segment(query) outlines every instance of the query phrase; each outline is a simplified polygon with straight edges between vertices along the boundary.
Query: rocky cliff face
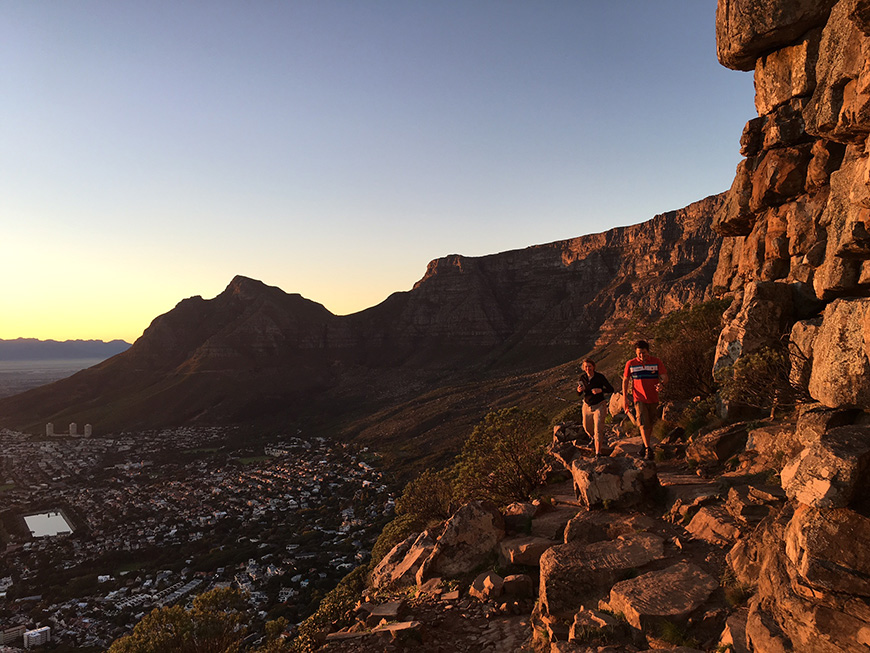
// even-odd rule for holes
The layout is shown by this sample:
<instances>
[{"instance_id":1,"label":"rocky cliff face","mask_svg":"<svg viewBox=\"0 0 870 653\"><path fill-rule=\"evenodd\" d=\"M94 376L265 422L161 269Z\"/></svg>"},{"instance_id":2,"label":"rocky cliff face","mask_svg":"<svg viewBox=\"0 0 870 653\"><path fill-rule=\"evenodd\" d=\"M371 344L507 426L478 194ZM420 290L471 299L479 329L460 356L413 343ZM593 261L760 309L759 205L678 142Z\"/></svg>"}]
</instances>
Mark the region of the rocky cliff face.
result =
<instances>
[{"instance_id":1,"label":"rocky cliff face","mask_svg":"<svg viewBox=\"0 0 870 653\"><path fill-rule=\"evenodd\" d=\"M541 370L579 357L630 316L655 316L708 297L721 239L710 227L723 199L716 195L677 211L661 214L644 223L587 236L484 257L450 256L431 262L423 278L408 292L395 293L381 304L353 315L335 316L319 304L251 279L236 277L223 293L211 300L193 296L158 318L126 353L60 382L0 401L0 425L35 429L47 420L87 422L97 429L146 427L191 421L243 421L271 415L296 416L328 406L364 406L373 413L386 397L405 399L439 385L460 383L485 369L491 374Z\"/></svg>"},{"instance_id":2,"label":"rocky cliff face","mask_svg":"<svg viewBox=\"0 0 870 653\"><path fill-rule=\"evenodd\" d=\"M870 3L860 0L786 2L778 0L719 0L717 31L720 62L735 69L754 70L758 116L747 123L741 141L742 160L714 228L725 237L714 281L718 289L737 293L730 326L723 332L716 363L718 369L798 328L791 338L812 354L813 348L806 338L824 332L839 362L864 360L864 366L849 378L861 388L854 393L832 393L820 383L822 368L833 370L831 349L825 345L826 355L808 363L815 379L814 396L831 407L862 404L855 397L866 397L870 381L870 347L844 335L850 321L863 319L860 299L870 295L870 235L866 229L870 210L870 154L865 148L870 129L870 69L866 64L870 43ZM806 321L821 315L825 329L809 329ZM746 327L754 322L767 325L763 330ZM781 313L771 317L771 306Z\"/></svg>"},{"instance_id":3,"label":"rocky cliff face","mask_svg":"<svg viewBox=\"0 0 870 653\"><path fill-rule=\"evenodd\" d=\"M855 581L867 564L854 554L863 549L868 511L864 491L852 492L866 475L867 428L870 393L870 239L867 228L870 206L870 0L719 0L717 14L718 55L722 64L740 70L754 70L758 117L748 121L741 140L742 160L714 228L725 237L713 284L736 297L719 340L716 369L722 371L742 356L786 338L803 355L792 370L792 379L801 380L818 404L804 411L796 431L804 449L782 472L783 485L793 502L775 519L762 523L749 546L733 551L729 558L738 578L759 587L750 605L747 633L753 652L868 650L870 626L866 588Z\"/></svg>"},{"instance_id":4,"label":"rocky cliff face","mask_svg":"<svg viewBox=\"0 0 870 653\"><path fill-rule=\"evenodd\" d=\"M510 349L550 349L561 352L591 347L598 337L635 314L656 316L702 300L710 294L710 280L716 263L720 239L711 229L711 220L721 205L721 196L713 196L680 210L661 214L644 223L577 238L478 258L455 255L431 261L423 278L407 293L398 293L377 307L348 318L345 323L330 331L330 346L338 347L350 341L356 347L371 348L375 342L414 356L447 357L455 347L492 348L500 355ZM335 336L351 332L355 337Z\"/></svg>"}]
</instances>

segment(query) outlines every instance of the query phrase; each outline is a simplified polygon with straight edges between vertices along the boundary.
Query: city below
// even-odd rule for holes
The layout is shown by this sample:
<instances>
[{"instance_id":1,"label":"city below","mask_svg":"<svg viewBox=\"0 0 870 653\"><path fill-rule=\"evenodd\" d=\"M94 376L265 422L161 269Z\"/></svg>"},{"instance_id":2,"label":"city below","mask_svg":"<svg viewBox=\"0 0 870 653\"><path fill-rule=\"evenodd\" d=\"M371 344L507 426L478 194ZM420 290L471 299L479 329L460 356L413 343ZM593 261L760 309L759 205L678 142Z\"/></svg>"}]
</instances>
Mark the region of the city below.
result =
<instances>
[{"instance_id":1,"label":"city below","mask_svg":"<svg viewBox=\"0 0 870 653\"><path fill-rule=\"evenodd\" d=\"M268 438L236 428L181 428L100 436L72 425L68 433L34 436L0 429L0 649L50 643L57 650L103 651L117 638L130 632L141 617L156 607L190 604L194 597L215 587L238 587L244 591L250 606L251 643L262 637L265 622L282 617L294 625L314 610L322 596L353 568L366 561L383 524L392 516L394 501L373 456L365 449L292 435Z\"/></svg>"}]
</instances>

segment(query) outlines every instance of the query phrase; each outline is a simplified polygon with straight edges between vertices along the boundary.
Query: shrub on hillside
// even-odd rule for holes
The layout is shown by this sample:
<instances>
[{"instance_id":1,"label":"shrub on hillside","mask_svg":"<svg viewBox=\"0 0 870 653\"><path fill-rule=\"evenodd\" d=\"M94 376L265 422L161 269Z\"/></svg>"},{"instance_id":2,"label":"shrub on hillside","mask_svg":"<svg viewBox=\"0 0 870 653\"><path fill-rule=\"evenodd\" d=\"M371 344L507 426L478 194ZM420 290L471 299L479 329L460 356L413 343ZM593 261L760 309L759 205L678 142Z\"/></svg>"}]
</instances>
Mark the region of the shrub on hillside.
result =
<instances>
[{"instance_id":1,"label":"shrub on hillside","mask_svg":"<svg viewBox=\"0 0 870 653\"><path fill-rule=\"evenodd\" d=\"M458 507L455 493L454 468L450 468L436 472L427 469L407 484L396 504L396 515L412 515L425 526L431 523L449 518Z\"/></svg>"},{"instance_id":2,"label":"shrub on hillside","mask_svg":"<svg viewBox=\"0 0 870 653\"><path fill-rule=\"evenodd\" d=\"M719 414L718 402L716 396L712 395L710 396L690 403L683 411L678 421L678 425L683 428L686 436L690 436L698 432L701 428L720 425L721 421Z\"/></svg>"},{"instance_id":3,"label":"shrub on hillside","mask_svg":"<svg viewBox=\"0 0 870 653\"><path fill-rule=\"evenodd\" d=\"M653 354L663 360L669 375L666 398L670 400L687 400L697 396L705 397L716 392L717 387L712 372L715 350L721 328L722 315L730 304L730 300L712 300L694 306L690 306L665 316L652 329L654 344Z\"/></svg>"},{"instance_id":4,"label":"shrub on hillside","mask_svg":"<svg viewBox=\"0 0 870 653\"><path fill-rule=\"evenodd\" d=\"M567 422L582 423L582 402L580 397L578 395L578 398L572 401L566 408L561 411L550 421L550 425L553 426Z\"/></svg>"},{"instance_id":5,"label":"shrub on hillside","mask_svg":"<svg viewBox=\"0 0 870 653\"><path fill-rule=\"evenodd\" d=\"M342 579L336 587L325 595L316 611L299 625L299 631L290 648L295 653L308 653L318 648L318 634L328 628L350 624L352 613L360 596L366 585L367 567L363 566L355 569Z\"/></svg>"},{"instance_id":6,"label":"shrub on hillside","mask_svg":"<svg viewBox=\"0 0 870 653\"><path fill-rule=\"evenodd\" d=\"M771 415L778 406L792 406L810 399L805 387L791 377L792 357L800 354L781 345L781 347L766 347L756 352L743 355L729 368L723 371L720 378L722 386L721 394L724 401L731 403L771 410Z\"/></svg>"},{"instance_id":7,"label":"shrub on hillside","mask_svg":"<svg viewBox=\"0 0 870 653\"><path fill-rule=\"evenodd\" d=\"M467 440L455 466L455 495L462 502L478 499L488 499L499 505L526 500L541 482L544 466L544 450L550 438L547 428L547 419L541 412L534 410L522 410L516 407L490 412L474 430Z\"/></svg>"},{"instance_id":8,"label":"shrub on hillside","mask_svg":"<svg viewBox=\"0 0 870 653\"><path fill-rule=\"evenodd\" d=\"M242 593L238 589L218 588L197 596L190 610L178 605L153 610L135 625L133 633L115 641L108 649L108 653L199 653L209 651L238 651L246 632L246 606Z\"/></svg>"}]
</instances>

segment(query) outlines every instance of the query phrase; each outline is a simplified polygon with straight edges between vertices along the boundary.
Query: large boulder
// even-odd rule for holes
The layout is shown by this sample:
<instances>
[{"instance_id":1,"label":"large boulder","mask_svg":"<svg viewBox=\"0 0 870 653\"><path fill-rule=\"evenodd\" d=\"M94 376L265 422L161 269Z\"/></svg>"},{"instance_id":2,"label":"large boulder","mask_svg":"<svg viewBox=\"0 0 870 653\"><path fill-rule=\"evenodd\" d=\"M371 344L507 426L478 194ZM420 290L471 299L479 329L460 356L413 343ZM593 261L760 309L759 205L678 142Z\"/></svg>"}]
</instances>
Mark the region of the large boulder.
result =
<instances>
[{"instance_id":1,"label":"large boulder","mask_svg":"<svg viewBox=\"0 0 870 653\"><path fill-rule=\"evenodd\" d=\"M488 560L505 534L503 518L495 506L488 502L475 501L464 505L447 521L429 557L421 565L416 574L417 583L421 584L432 577L453 577L469 573Z\"/></svg>"},{"instance_id":2,"label":"large boulder","mask_svg":"<svg viewBox=\"0 0 870 653\"><path fill-rule=\"evenodd\" d=\"M819 221L820 228L818 247L820 252L808 252L807 257L813 259L810 263L815 267L812 282L816 296L827 302L843 297L866 295L868 281L864 273L867 255L862 256L855 236L860 234L866 220L864 208L860 204L868 190L865 181L867 158L857 154L854 146L848 148L840 168L831 173L828 187L829 191L828 199ZM852 248L857 248L859 252L851 253Z\"/></svg>"},{"instance_id":3,"label":"large boulder","mask_svg":"<svg viewBox=\"0 0 870 653\"><path fill-rule=\"evenodd\" d=\"M813 342L813 356L812 371L809 382L809 391L813 398L830 407L844 407L865 408L870 406L870 299L838 299L826 307L822 323Z\"/></svg>"},{"instance_id":4,"label":"large boulder","mask_svg":"<svg viewBox=\"0 0 870 653\"><path fill-rule=\"evenodd\" d=\"M752 651L763 653L775 651L788 652L805 651L816 653L849 653L870 648L870 609L864 596L842 592L832 592L822 589L821 583L814 587L810 586L786 553L789 514L784 511L779 518L762 524L755 548L758 567L756 593L751 601L746 627L746 634ZM800 564L802 555L808 550L834 554L835 559L845 560L831 547L811 545L807 548L798 538L794 538L791 545L797 553L796 558ZM792 517L800 522L794 526L795 532L802 525L810 526L815 536L820 529L813 526L814 516L801 517L799 512ZM837 570L828 570L832 575L825 577L812 563L806 568L825 582L831 581ZM852 564L858 561L851 557L847 563ZM844 575L838 580L845 581Z\"/></svg>"},{"instance_id":5,"label":"large boulder","mask_svg":"<svg viewBox=\"0 0 870 653\"><path fill-rule=\"evenodd\" d=\"M800 578L801 582L818 589L870 598L870 548L862 545L870 541L870 519L849 509L822 510L801 506L796 511L785 532L785 552Z\"/></svg>"},{"instance_id":6,"label":"large boulder","mask_svg":"<svg viewBox=\"0 0 870 653\"><path fill-rule=\"evenodd\" d=\"M808 320L798 321L792 327L789 339L790 345L790 370L789 379L792 386L804 389L808 388L812 369L813 353L813 345L822 322L822 318L814 318Z\"/></svg>"},{"instance_id":7,"label":"large boulder","mask_svg":"<svg viewBox=\"0 0 870 653\"><path fill-rule=\"evenodd\" d=\"M371 574L371 584L376 588L392 585L401 586L408 586L416 584L416 574L422 564L431 554L435 547L435 541L428 531L412 535L396 545L390 551L377 565Z\"/></svg>"},{"instance_id":8,"label":"large boulder","mask_svg":"<svg viewBox=\"0 0 870 653\"><path fill-rule=\"evenodd\" d=\"M550 548L540 558L540 598L542 610L547 614L558 619L570 620L582 606L592 604L605 596L615 581L628 570L641 568L653 561L664 557L664 541L658 536L648 533L637 533L620 537L612 541L604 541L587 544L569 543Z\"/></svg>"},{"instance_id":9,"label":"large boulder","mask_svg":"<svg viewBox=\"0 0 870 653\"><path fill-rule=\"evenodd\" d=\"M468 592L469 596L476 598L481 601L486 601L495 599L502 595L504 579L493 571L482 573L476 577L469 587Z\"/></svg>"},{"instance_id":10,"label":"large boulder","mask_svg":"<svg viewBox=\"0 0 870 653\"><path fill-rule=\"evenodd\" d=\"M644 460L626 456L590 459L577 458L572 461L571 470L576 496L583 506L590 508L607 507L627 507L637 505L650 496L659 486L655 465Z\"/></svg>"},{"instance_id":11,"label":"large boulder","mask_svg":"<svg viewBox=\"0 0 870 653\"><path fill-rule=\"evenodd\" d=\"M502 512L506 531L516 533L527 531L532 521L532 519L538 514L540 507L532 503L515 502L505 507Z\"/></svg>"},{"instance_id":12,"label":"large boulder","mask_svg":"<svg viewBox=\"0 0 870 653\"><path fill-rule=\"evenodd\" d=\"M556 505L545 511L543 511L531 521L530 534L539 537L554 540L563 540L567 524L578 514L579 508L572 505Z\"/></svg>"},{"instance_id":13,"label":"large boulder","mask_svg":"<svg viewBox=\"0 0 870 653\"><path fill-rule=\"evenodd\" d=\"M596 542L615 539L632 533L651 530L656 526L655 520L641 513L633 513L629 514L612 511L582 511L569 521L564 530L564 543L590 544Z\"/></svg>"},{"instance_id":14,"label":"large boulder","mask_svg":"<svg viewBox=\"0 0 870 653\"><path fill-rule=\"evenodd\" d=\"M802 405L799 409L799 413L795 430L796 435L803 448L818 443L828 431L835 428L854 424L861 411L854 409L833 409L819 403Z\"/></svg>"},{"instance_id":15,"label":"large boulder","mask_svg":"<svg viewBox=\"0 0 870 653\"><path fill-rule=\"evenodd\" d=\"M740 528L726 508L722 505L701 506L685 529L695 538L719 546L732 546L741 534Z\"/></svg>"},{"instance_id":16,"label":"large boulder","mask_svg":"<svg viewBox=\"0 0 870 653\"><path fill-rule=\"evenodd\" d=\"M503 565L511 565L538 566L541 555L549 548L561 542L534 536L519 536L505 539L499 543L499 560Z\"/></svg>"},{"instance_id":17,"label":"large boulder","mask_svg":"<svg viewBox=\"0 0 870 653\"><path fill-rule=\"evenodd\" d=\"M628 580L615 583L610 592L609 601L601 603L600 607L624 616L628 623L635 628L648 630L665 621L683 623L689 615L701 606L718 586L717 581L694 564L682 562L662 570L649 572Z\"/></svg>"},{"instance_id":18,"label":"large boulder","mask_svg":"<svg viewBox=\"0 0 870 653\"><path fill-rule=\"evenodd\" d=\"M776 50L758 59L755 68L754 78L755 88L755 105L759 116L764 116L770 113L776 108L795 98L810 95L816 86L815 65L818 58L818 51L821 38L821 29L815 29L807 32L798 44Z\"/></svg>"},{"instance_id":19,"label":"large boulder","mask_svg":"<svg viewBox=\"0 0 870 653\"><path fill-rule=\"evenodd\" d=\"M740 524L746 526L753 526L768 517L778 512L785 500L785 495L779 486L762 487L753 485L737 485L729 489L725 506L729 514Z\"/></svg>"},{"instance_id":20,"label":"large boulder","mask_svg":"<svg viewBox=\"0 0 870 653\"><path fill-rule=\"evenodd\" d=\"M686 448L686 460L702 467L720 465L736 454L743 450L748 438L748 432L746 423L739 423L715 430L711 432L695 438Z\"/></svg>"},{"instance_id":21,"label":"large boulder","mask_svg":"<svg viewBox=\"0 0 870 653\"><path fill-rule=\"evenodd\" d=\"M744 452L741 456L741 464L739 471L745 474L774 471L778 473L787 461L792 459L803 449L803 444L796 432L795 424L786 422L762 426L749 430L745 443Z\"/></svg>"},{"instance_id":22,"label":"large boulder","mask_svg":"<svg viewBox=\"0 0 870 653\"><path fill-rule=\"evenodd\" d=\"M812 156L810 143L793 147L769 149L763 152L752 176L752 193L749 199L749 209L757 213L763 209L780 205L804 192L808 165Z\"/></svg>"},{"instance_id":23,"label":"large boulder","mask_svg":"<svg viewBox=\"0 0 870 653\"><path fill-rule=\"evenodd\" d=\"M819 136L843 142L862 142L870 129L870 116L867 111L867 102L870 97L867 92L865 63L867 38L861 31L854 12L859 3L854 0L839 1L831 12L822 34L816 67L816 87L804 113L808 131Z\"/></svg>"},{"instance_id":24,"label":"large boulder","mask_svg":"<svg viewBox=\"0 0 870 653\"><path fill-rule=\"evenodd\" d=\"M804 449L795 459L786 464L781 473L782 486L789 498L814 508L839 508L848 506L853 500L865 498L870 488L868 473L870 469L870 426L844 426L829 430L819 441Z\"/></svg>"},{"instance_id":25,"label":"large boulder","mask_svg":"<svg viewBox=\"0 0 870 653\"><path fill-rule=\"evenodd\" d=\"M763 55L796 42L808 31L824 24L836 0L719 0L716 13L717 52L720 63L728 68L747 71L753 70L758 59Z\"/></svg>"}]
</instances>

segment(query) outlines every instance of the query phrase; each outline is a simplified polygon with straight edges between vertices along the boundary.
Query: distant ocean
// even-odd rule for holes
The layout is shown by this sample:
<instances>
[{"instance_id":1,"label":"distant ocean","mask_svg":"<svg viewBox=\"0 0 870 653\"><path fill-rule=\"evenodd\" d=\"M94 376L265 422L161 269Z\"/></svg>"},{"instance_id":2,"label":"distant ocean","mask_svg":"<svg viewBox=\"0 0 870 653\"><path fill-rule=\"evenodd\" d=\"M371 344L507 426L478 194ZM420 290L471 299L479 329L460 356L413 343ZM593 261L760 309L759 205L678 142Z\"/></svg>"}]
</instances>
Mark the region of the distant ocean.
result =
<instances>
[{"instance_id":1,"label":"distant ocean","mask_svg":"<svg viewBox=\"0 0 870 653\"><path fill-rule=\"evenodd\" d=\"M0 397L10 396L69 376L81 370L95 365L101 362L106 358L78 358L74 359L24 360L16 361L0 360Z\"/></svg>"}]
</instances>

